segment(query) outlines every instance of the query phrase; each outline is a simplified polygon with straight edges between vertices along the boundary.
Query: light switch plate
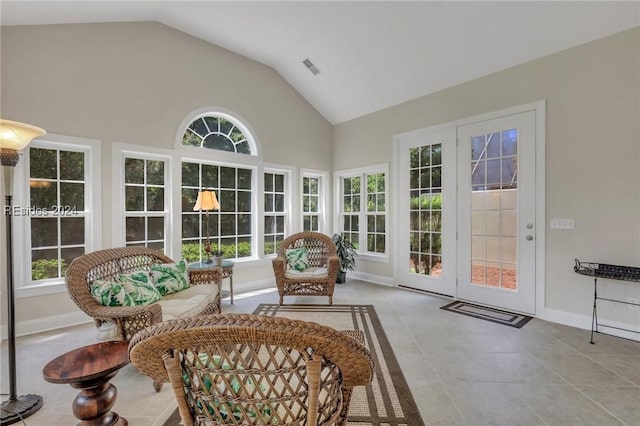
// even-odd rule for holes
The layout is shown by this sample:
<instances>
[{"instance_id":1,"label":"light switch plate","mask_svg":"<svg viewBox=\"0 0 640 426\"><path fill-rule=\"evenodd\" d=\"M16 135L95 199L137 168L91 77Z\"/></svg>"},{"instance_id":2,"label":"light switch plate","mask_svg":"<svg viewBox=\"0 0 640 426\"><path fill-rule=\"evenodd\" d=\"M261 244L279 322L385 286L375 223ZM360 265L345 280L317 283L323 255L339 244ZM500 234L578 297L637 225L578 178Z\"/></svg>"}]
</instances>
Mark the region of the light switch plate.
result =
<instances>
[{"instance_id":1,"label":"light switch plate","mask_svg":"<svg viewBox=\"0 0 640 426\"><path fill-rule=\"evenodd\" d=\"M550 225L551 229L574 229L574 220L570 218L552 218L550 221Z\"/></svg>"}]
</instances>

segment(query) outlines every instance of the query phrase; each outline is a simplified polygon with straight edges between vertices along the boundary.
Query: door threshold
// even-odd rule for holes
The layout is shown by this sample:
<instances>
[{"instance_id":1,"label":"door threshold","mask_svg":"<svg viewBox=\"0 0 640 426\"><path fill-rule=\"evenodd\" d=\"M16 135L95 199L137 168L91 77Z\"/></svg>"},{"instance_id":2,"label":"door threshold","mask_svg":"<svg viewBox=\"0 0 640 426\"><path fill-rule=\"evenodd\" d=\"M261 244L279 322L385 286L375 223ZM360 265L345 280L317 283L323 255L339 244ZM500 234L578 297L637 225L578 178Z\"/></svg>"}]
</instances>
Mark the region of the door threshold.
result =
<instances>
[{"instance_id":1,"label":"door threshold","mask_svg":"<svg viewBox=\"0 0 640 426\"><path fill-rule=\"evenodd\" d=\"M434 296L445 298L452 300L455 300L455 297L441 293L426 290L418 288L407 286L401 284L397 286L399 287L413 291L423 293Z\"/></svg>"}]
</instances>

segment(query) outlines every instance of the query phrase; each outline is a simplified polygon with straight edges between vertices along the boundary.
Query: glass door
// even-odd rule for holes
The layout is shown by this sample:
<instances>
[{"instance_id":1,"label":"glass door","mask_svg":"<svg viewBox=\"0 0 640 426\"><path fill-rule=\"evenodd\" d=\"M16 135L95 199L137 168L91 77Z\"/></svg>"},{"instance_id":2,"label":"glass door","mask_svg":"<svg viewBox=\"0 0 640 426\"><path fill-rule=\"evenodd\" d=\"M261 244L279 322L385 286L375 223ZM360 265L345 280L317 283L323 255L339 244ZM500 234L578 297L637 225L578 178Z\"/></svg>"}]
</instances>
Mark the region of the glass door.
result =
<instances>
[{"instance_id":1,"label":"glass door","mask_svg":"<svg viewBox=\"0 0 640 426\"><path fill-rule=\"evenodd\" d=\"M460 237L458 241L458 298L519 312L535 314L535 151L535 112L528 112L458 127L458 229Z\"/></svg>"},{"instance_id":2,"label":"glass door","mask_svg":"<svg viewBox=\"0 0 640 426\"><path fill-rule=\"evenodd\" d=\"M425 129L398 136L398 156L400 166L397 191L399 204L399 248L396 261L397 281L405 286L451 296L455 296L455 276L456 272L455 243L455 129L450 127Z\"/></svg>"}]
</instances>

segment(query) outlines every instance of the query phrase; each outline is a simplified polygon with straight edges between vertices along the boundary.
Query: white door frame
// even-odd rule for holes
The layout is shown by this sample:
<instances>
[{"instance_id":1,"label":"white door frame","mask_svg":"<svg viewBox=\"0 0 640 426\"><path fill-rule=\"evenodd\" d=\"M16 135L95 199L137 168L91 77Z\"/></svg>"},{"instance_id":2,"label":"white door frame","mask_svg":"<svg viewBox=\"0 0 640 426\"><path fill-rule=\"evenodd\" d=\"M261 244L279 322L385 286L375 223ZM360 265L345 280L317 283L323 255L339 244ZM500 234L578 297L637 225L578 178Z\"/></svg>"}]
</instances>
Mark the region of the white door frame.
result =
<instances>
[{"instance_id":1,"label":"white door frame","mask_svg":"<svg viewBox=\"0 0 640 426\"><path fill-rule=\"evenodd\" d=\"M545 169L546 147L546 104L544 99L534 102L487 113L450 122L437 126L451 126L455 129L460 126L494 119L510 115L531 111L535 112L535 135L536 143L535 164L536 180L535 185L536 219L536 275L535 280L536 286L535 297L536 303L535 316L544 320L545 306L545 272L546 219L545 188L546 182ZM398 140L398 135L394 135L392 178L398 182L398 163L400 146ZM400 266L397 255L393 258L394 281L398 286ZM398 220L393 220L393 236L400 235L401 230ZM394 253L399 253L402 249L396 236L393 240ZM397 205L397 197L394 197L394 214L400 214L400 209Z\"/></svg>"}]
</instances>

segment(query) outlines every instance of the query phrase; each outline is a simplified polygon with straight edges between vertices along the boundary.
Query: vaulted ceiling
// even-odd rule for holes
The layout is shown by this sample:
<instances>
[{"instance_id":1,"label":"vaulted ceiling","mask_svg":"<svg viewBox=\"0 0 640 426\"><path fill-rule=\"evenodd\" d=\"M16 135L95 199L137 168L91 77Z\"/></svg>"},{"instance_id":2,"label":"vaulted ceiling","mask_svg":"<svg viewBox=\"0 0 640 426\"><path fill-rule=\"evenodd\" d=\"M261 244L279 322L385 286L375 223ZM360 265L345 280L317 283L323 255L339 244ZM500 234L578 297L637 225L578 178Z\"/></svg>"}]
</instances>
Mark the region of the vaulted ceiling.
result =
<instances>
[{"instance_id":1,"label":"vaulted ceiling","mask_svg":"<svg viewBox=\"0 0 640 426\"><path fill-rule=\"evenodd\" d=\"M157 21L270 66L276 70L330 122L339 123L513 66L640 25L640 1L616 2L518 2L336 1L264 1L260 2L234 1L4 1L0 2L0 23L7 25L140 21ZM309 58L320 72L314 76L302 62Z\"/></svg>"}]
</instances>

